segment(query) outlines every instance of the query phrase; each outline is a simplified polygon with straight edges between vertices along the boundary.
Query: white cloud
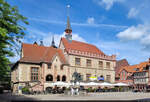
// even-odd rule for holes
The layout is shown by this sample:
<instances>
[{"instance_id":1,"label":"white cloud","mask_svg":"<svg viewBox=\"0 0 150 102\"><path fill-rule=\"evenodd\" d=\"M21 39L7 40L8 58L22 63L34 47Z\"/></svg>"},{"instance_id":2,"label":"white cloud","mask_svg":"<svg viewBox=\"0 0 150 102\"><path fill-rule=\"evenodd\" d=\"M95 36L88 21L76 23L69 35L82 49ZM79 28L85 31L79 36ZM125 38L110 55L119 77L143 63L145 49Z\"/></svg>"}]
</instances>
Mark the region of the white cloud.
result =
<instances>
[{"instance_id":1,"label":"white cloud","mask_svg":"<svg viewBox=\"0 0 150 102\"><path fill-rule=\"evenodd\" d=\"M149 31L149 35L146 36L141 39L141 42L143 45L150 46L150 33Z\"/></svg>"},{"instance_id":2,"label":"white cloud","mask_svg":"<svg viewBox=\"0 0 150 102\"><path fill-rule=\"evenodd\" d=\"M98 40L100 41L95 41L95 43L94 44L99 48L106 54L109 55L116 54L117 56L117 60L124 59L124 58L128 60L130 64L137 64L144 61L148 60L149 56L148 57L149 53L150 52L146 52L142 50L140 49L142 49L142 45L139 45L134 42L133 43L127 42L125 43L117 41L110 41Z\"/></svg>"},{"instance_id":3,"label":"white cloud","mask_svg":"<svg viewBox=\"0 0 150 102\"><path fill-rule=\"evenodd\" d=\"M148 31L148 27L144 25L140 25L140 24L137 26L132 26L121 32L117 34L118 35L116 36L122 40L128 41L129 40L136 40L140 39L144 36L147 35Z\"/></svg>"},{"instance_id":4,"label":"white cloud","mask_svg":"<svg viewBox=\"0 0 150 102\"><path fill-rule=\"evenodd\" d=\"M13 57L8 57L10 61L10 62L15 63L20 59L20 56L15 53L15 56Z\"/></svg>"},{"instance_id":5,"label":"white cloud","mask_svg":"<svg viewBox=\"0 0 150 102\"><path fill-rule=\"evenodd\" d=\"M53 35L54 37L54 39L56 46L59 46L60 41L61 37L65 37L65 32L64 32L61 34L56 34L51 32L47 33L41 31L37 29L31 28L26 30L31 33L28 35L32 35L33 36L29 36L23 39L23 42L27 43L31 43L31 44L36 41L39 45L40 44L40 40L42 40L45 47L46 46L50 46L52 41ZM75 40L83 42L86 42L86 40L80 36L80 35L76 33L72 33L72 39ZM17 55L13 57L9 57L9 58L11 62L15 62L19 60L20 56L15 52L15 55Z\"/></svg>"},{"instance_id":6,"label":"white cloud","mask_svg":"<svg viewBox=\"0 0 150 102\"><path fill-rule=\"evenodd\" d=\"M134 8L131 8L129 12L128 13L128 18L131 18L136 17L139 12L138 9Z\"/></svg>"},{"instance_id":7,"label":"white cloud","mask_svg":"<svg viewBox=\"0 0 150 102\"><path fill-rule=\"evenodd\" d=\"M95 17L90 17L87 19L87 23L90 24L94 24L95 19L93 18Z\"/></svg>"},{"instance_id":8,"label":"white cloud","mask_svg":"<svg viewBox=\"0 0 150 102\"><path fill-rule=\"evenodd\" d=\"M96 20L93 18L89 20L89 23L85 22L86 23L71 22L71 25L74 26L90 27L103 27L107 28L105 27L110 28L114 28L119 29L117 28L122 29L127 28L127 26L121 25L106 24L94 24L96 23L92 22ZM37 22L43 23L56 24L63 25L63 26L67 23L60 21L49 20L34 18L30 18L30 20ZM34 32L33 30L32 32ZM42 33L41 34L42 36Z\"/></svg>"},{"instance_id":9,"label":"white cloud","mask_svg":"<svg viewBox=\"0 0 150 102\"><path fill-rule=\"evenodd\" d=\"M95 0L97 4L98 3L100 6L104 6L106 10L108 10L112 7L115 2L123 2L125 0Z\"/></svg>"},{"instance_id":10,"label":"white cloud","mask_svg":"<svg viewBox=\"0 0 150 102\"><path fill-rule=\"evenodd\" d=\"M33 37L37 35L38 33L38 37L40 34L40 36L44 36L45 34L45 32L43 32L37 29L30 27L26 29L28 30L27 31L31 34L27 37Z\"/></svg>"},{"instance_id":11,"label":"white cloud","mask_svg":"<svg viewBox=\"0 0 150 102\"><path fill-rule=\"evenodd\" d=\"M65 37L65 32L62 34L55 34L51 32L49 32L43 39L43 41L44 45L49 46L50 46L52 41L52 37L54 36L54 38L56 46L58 46L60 42L61 37ZM83 38L78 35L80 34L74 33L72 35L72 39L75 40L83 42L86 42Z\"/></svg>"},{"instance_id":12,"label":"white cloud","mask_svg":"<svg viewBox=\"0 0 150 102\"><path fill-rule=\"evenodd\" d=\"M127 0L127 2L123 4L129 9L129 11L127 15L128 18L132 18L136 19L136 23L139 23L140 21L140 24L137 24L137 26L134 25L117 34L117 36L119 39L128 41L137 43L140 46L142 46L141 50L144 51L150 51L150 21L149 17L150 19L150 14L149 12L150 8L149 3L150 5L150 0ZM148 53L147 56L150 56Z\"/></svg>"},{"instance_id":13,"label":"white cloud","mask_svg":"<svg viewBox=\"0 0 150 102\"><path fill-rule=\"evenodd\" d=\"M138 26L132 26L125 30L117 34L117 36L120 40L125 41L135 41L136 43L137 44L141 44L138 46L142 45L142 46L141 50L146 51L150 51L150 26L145 24L144 26L144 24L142 25L139 24Z\"/></svg>"},{"instance_id":14,"label":"white cloud","mask_svg":"<svg viewBox=\"0 0 150 102\"><path fill-rule=\"evenodd\" d=\"M54 40L57 47L59 44L59 42L62 36L62 35L51 33L53 32L49 32L46 37L45 35L42 40L45 46L50 46L52 41L53 36L54 36Z\"/></svg>"}]
</instances>

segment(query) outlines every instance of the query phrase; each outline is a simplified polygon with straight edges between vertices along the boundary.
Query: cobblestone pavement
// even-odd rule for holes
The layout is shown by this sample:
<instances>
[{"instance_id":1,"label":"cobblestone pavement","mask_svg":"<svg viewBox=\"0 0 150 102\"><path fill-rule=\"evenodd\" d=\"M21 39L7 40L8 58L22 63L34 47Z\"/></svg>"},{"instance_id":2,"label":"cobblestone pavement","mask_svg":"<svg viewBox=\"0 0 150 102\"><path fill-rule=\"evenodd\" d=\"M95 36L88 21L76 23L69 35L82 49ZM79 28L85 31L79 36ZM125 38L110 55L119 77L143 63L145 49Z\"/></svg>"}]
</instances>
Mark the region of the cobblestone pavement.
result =
<instances>
[{"instance_id":1,"label":"cobblestone pavement","mask_svg":"<svg viewBox=\"0 0 150 102\"><path fill-rule=\"evenodd\" d=\"M104 93L88 93L87 95L75 96L71 96L60 94L55 94L39 95L18 95L20 96L16 95L18 96L10 95L0 95L0 99L5 100L132 100L147 99L150 101L150 93L141 93L125 92L108 92Z\"/></svg>"}]
</instances>

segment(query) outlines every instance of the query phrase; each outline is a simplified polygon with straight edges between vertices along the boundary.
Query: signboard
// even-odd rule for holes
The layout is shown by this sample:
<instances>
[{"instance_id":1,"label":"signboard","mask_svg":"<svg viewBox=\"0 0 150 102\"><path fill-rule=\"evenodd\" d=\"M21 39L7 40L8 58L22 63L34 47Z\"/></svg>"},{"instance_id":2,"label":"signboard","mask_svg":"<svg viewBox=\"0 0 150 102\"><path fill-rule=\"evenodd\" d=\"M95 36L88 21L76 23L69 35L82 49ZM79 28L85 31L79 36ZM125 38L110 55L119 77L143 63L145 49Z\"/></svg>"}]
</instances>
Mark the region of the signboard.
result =
<instances>
[{"instance_id":1,"label":"signboard","mask_svg":"<svg viewBox=\"0 0 150 102\"><path fill-rule=\"evenodd\" d=\"M99 82L100 81L104 81L104 77L98 77Z\"/></svg>"},{"instance_id":2,"label":"signboard","mask_svg":"<svg viewBox=\"0 0 150 102\"><path fill-rule=\"evenodd\" d=\"M93 80L97 80L97 77L93 76L89 77L89 79L93 81Z\"/></svg>"}]
</instances>

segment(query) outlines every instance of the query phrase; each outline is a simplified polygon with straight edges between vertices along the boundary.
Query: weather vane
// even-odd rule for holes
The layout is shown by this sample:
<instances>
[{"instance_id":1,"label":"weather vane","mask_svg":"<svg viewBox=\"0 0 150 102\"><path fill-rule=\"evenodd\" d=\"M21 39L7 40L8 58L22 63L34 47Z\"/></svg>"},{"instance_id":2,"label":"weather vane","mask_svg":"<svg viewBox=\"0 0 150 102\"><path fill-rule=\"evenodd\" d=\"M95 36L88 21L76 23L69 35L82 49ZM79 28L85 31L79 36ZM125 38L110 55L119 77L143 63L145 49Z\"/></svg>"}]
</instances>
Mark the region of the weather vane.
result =
<instances>
[{"instance_id":1,"label":"weather vane","mask_svg":"<svg viewBox=\"0 0 150 102\"><path fill-rule=\"evenodd\" d=\"M69 12L70 6L68 3L67 8L67 16L69 16Z\"/></svg>"}]
</instances>

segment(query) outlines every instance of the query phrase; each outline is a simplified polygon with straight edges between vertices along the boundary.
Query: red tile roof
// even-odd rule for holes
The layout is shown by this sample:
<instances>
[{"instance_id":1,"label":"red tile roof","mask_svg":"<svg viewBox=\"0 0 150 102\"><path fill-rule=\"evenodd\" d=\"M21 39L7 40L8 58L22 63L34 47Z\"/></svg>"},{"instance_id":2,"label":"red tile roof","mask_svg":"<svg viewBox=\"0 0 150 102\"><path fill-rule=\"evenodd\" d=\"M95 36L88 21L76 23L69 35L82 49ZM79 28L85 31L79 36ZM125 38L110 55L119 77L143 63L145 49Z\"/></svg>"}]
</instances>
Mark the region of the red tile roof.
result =
<instances>
[{"instance_id":1,"label":"red tile roof","mask_svg":"<svg viewBox=\"0 0 150 102\"><path fill-rule=\"evenodd\" d=\"M147 66L146 65L150 64L149 63L149 61L145 61L147 62L142 62L139 64L128 66L123 67L120 69L120 73L122 70L126 70L128 72L134 73L134 72L139 72L143 71L143 68ZM135 68L139 68L139 70L137 71L135 69Z\"/></svg>"},{"instance_id":2,"label":"red tile roof","mask_svg":"<svg viewBox=\"0 0 150 102\"><path fill-rule=\"evenodd\" d=\"M19 60L22 62L31 62L35 63L46 62L51 62L52 58L56 55L57 55L59 56L61 61L64 63L66 63L66 61L63 53L61 49L57 48L42 46L40 46L36 44L27 44L23 43L22 46L23 57Z\"/></svg>"},{"instance_id":3,"label":"red tile roof","mask_svg":"<svg viewBox=\"0 0 150 102\"><path fill-rule=\"evenodd\" d=\"M116 76L117 77L118 77L119 71L122 67L129 66L129 64L127 60L125 59L121 59L123 60L119 60L116 62L116 66L115 70L116 74L115 72Z\"/></svg>"},{"instance_id":4,"label":"red tile roof","mask_svg":"<svg viewBox=\"0 0 150 102\"><path fill-rule=\"evenodd\" d=\"M120 68L125 66L129 66L129 64L127 60L125 59L121 59L123 60L118 60L116 63L116 68Z\"/></svg>"},{"instance_id":5,"label":"red tile roof","mask_svg":"<svg viewBox=\"0 0 150 102\"><path fill-rule=\"evenodd\" d=\"M72 40L72 42L68 42L67 39L63 38L61 38L61 40L63 43L66 50L67 51L69 51L71 48L71 50L75 50L83 52L93 53L94 54L98 54L105 55L102 51L95 46L93 45L78 41Z\"/></svg>"}]
</instances>

